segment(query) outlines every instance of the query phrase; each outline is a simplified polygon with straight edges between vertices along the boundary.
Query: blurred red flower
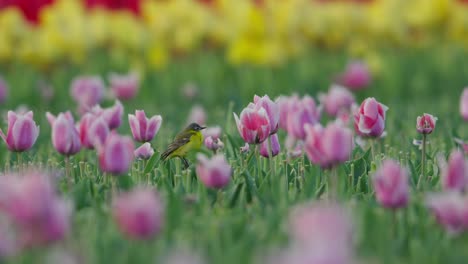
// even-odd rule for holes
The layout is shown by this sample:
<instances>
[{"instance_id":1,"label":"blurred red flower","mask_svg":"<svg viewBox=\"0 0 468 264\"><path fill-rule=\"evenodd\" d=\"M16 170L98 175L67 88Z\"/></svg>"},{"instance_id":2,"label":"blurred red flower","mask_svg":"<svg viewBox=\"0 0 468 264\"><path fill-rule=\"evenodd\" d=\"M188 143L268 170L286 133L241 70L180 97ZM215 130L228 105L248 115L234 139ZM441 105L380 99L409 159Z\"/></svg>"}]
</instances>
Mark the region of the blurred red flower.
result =
<instances>
[{"instance_id":1,"label":"blurred red flower","mask_svg":"<svg viewBox=\"0 0 468 264\"><path fill-rule=\"evenodd\" d=\"M4 8L11 7L15 7L21 10L21 11L26 19L30 22L34 24L38 24L39 22L39 15L42 8L54 2L54 0L0 0L0 10Z\"/></svg>"},{"instance_id":2,"label":"blurred red flower","mask_svg":"<svg viewBox=\"0 0 468 264\"><path fill-rule=\"evenodd\" d=\"M88 8L102 7L107 9L114 10L120 10L125 9L130 11L136 15L140 15L140 5L141 1L139 0L84 0L85 6Z\"/></svg>"}]
</instances>

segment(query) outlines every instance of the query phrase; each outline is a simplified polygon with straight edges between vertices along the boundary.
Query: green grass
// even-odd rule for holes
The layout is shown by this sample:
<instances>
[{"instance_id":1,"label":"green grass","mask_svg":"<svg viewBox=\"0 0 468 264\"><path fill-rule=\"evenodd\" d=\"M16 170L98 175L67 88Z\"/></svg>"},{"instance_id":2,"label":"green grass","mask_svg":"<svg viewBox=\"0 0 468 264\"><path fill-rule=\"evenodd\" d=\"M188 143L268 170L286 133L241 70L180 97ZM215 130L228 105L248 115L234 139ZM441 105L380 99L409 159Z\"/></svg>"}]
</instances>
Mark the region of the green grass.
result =
<instances>
[{"instance_id":1,"label":"green grass","mask_svg":"<svg viewBox=\"0 0 468 264\"><path fill-rule=\"evenodd\" d=\"M177 60L159 72L147 71L138 98L124 103L125 109L124 122L118 132L130 134L126 115L142 108L149 114L161 114L164 120L160 131L152 143L159 153L184 125L191 106L196 103L203 105L208 112L208 125L220 125L223 129L224 152L234 171L230 186L219 192L206 189L197 179L193 168L182 173L179 160L163 164L158 162L145 173L142 162L135 162L131 173L118 179L119 188L126 189L138 184L148 184L156 187L166 203L166 215L162 232L154 241L144 242L128 241L119 233L110 216L111 187L97 169L95 152L86 150L73 157L73 184L69 187L63 177L59 182L62 193L75 202L72 231L64 242L51 248L30 250L8 260L12 263L29 263L46 262L45 256L52 250L66 250L78 255L90 263L148 263L166 254L173 248L188 247L199 251L211 263L252 263L263 251L288 244L286 222L290 208L296 204L317 198L324 190L322 184L328 174L309 162L306 157L287 163L284 150L271 161L240 153L239 148L244 144L237 133L231 111L238 112L252 100L254 94L275 96L294 93L316 95L320 91L326 91L334 74L343 69L346 62L346 54L312 51L307 55L276 68L240 67L226 64L220 54L208 52ZM368 152L356 148L351 161L339 167L340 199L353 212L357 253L366 263L464 263L468 257L468 237L464 235L454 238L448 236L424 206L424 194L414 189L416 177L420 169L420 152L411 142L418 137L415 126L417 116L427 111L439 118L435 132L430 135L428 174L434 174L434 180L427 189L433 191L440 190L434 156L439 152L447 153L456 146L452 137L468 138L468 133L459 114L459 97L464 86L468 84L468 64L465 51L445 48L434 48L425 50L390 50L382 52L382 69L368 90L357 93L357 102L368 96L373 96L390 108L386 123L387 137L378 142L377 149L379 154L374 162ZM55 88L55 97L49 104L41 100L34 83L45 76L28 66L15 64L0 66L1 72L11 87L8 101L0 108L5 111L24 103L35 111L35 118L41 128L40 136L33 150L23 155L23 160L54 170L64 171L64 160L51 148L50 129L45 117L45 110L54 113L76 108L69 95L69 82L74 76L87 73L104 75L111 70L127 71L126 63L109 61L105 55L96 54L83 66L65 64L55 68L48 74L48 80ZM382 209L377 203L369 185L369 176L382 158L396 158L413 171L410 205L397 213L396 235L393 230L391 212ZM200 90L199 96L193 103L182 97L181 87L188 81L196 83ZM5 170L15 167L16 157L8 152L3 144L0 156ZM280 131L280 142L284 140L285 133ZM269 162L273 162L273 174Z\"/></svg>"}]
</instances>

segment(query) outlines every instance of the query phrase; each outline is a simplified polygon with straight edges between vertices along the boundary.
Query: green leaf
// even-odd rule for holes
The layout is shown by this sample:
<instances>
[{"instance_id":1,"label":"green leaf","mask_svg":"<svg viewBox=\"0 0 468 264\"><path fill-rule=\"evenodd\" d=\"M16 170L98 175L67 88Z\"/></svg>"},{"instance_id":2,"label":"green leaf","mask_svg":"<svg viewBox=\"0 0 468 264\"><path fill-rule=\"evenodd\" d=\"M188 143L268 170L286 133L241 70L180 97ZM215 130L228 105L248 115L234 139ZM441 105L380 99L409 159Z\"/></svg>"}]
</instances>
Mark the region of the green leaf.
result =
<instances>
[{"instance_id":1,"label":"green leaf","mask_svg":"<svg viewBox=\"0 0 468 264\"><path fill-rule=\"evenodd\" d=\"M145 167L144 172L145 176L148 173L150 173L159 161L160 160L159 157L158 153L154 153L150 159L149 158L148 162Z\"/></svg>"}]
</instances>

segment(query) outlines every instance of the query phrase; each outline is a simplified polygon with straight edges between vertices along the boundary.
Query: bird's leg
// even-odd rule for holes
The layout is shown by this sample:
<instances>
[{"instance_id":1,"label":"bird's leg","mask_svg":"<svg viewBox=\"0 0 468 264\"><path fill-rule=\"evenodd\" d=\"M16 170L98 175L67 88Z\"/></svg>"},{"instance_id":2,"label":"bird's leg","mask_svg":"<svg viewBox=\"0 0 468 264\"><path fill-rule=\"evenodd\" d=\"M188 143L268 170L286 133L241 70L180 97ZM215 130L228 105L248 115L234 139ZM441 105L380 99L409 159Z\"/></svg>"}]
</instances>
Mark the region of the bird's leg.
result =
<instances>
[{"instance_id":1,"label":"bird's leg","mask_svg":"<svg viewBox=\"0 0 468 264\"><path fill-rule=\"evenodd\" d=\"M184 165L184 168L182 169L186 170L190 165L188 161L185 157L181 157L181 159Z\"/></svg>"}]
</instances>

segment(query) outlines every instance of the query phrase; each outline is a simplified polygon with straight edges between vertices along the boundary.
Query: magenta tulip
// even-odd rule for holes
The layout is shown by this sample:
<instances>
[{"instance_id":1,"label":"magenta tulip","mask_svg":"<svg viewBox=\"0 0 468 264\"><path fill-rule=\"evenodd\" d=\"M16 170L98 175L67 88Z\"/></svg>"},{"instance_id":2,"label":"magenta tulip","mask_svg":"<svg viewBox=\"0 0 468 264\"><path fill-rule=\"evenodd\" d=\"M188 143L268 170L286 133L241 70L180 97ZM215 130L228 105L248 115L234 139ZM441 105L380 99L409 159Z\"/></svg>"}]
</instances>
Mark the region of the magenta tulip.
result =
<instances>
[{"instance_id":1,"label":"magenta tulip","mask_svg":"<svg viewBox=\"0 0 468 264\"><path fill-rule=\"evenodd\" d=\"M130 137L125 136L121 136L114 132L108 135L103 145L97 145L98 154L99 158L99 163L100 167L103 172L110 173L116 175L121 175L127 173L131 166L133 161L134 155L134 145Z\"/></svg>"},{"instance_id":2,"label":"magenta tulip","mask_svg":"<svg viewBox=\"0 0 468 264\"><path fill-rule=\"evenodd\" d=\"M64 113L61 113L56 117L47 111L46 116L52 128L52 143L55 149L61 154L66 156L70 156L75 154L79 152L81 148L80 138L77 130L75 126L73 117L69 111Z\"/></svg>"},{"instance_id":3,"label":"magenta tulip","mask_svg":"<svg viewBox=\"0 0 468 264\"><path fill-rule=\"evenodd\" d=\"M364 89L368 87L371 81L371 74L367 66L364 62L356 61L349 63L346 68L344 73L341 74L338 78L338 82L344 86L350 89L355 90L360 90Z\"/></svg>"},{"instance_id":4,"label":"magenta tulip","mask_svg":"<svg viewBox=\"0 0 468 264\"><path fill-rule=\"evenodd\" d=\"M2 184L0 184L0 191L2 194L0 197L0 210L13 220L22 241L22 245L29 246L42 245L52 243L63 239L69 231L70 227L70 219L71 209L68 203L56 195L54 187L49 176L36 171L30 171L19 175L7 175L2 177Z\"/></svg>"},{"instance_id":5,"label":"magenta tulip","mask_svg":"<svg viewBox=\"0 0 468 264\"><path fill-rule=\"evenodd\" d=\"M353 136L351 130L336 123L330 123L325 129L319 124L311 125L307 124L305 127L306 131L305 150L311 162L320 166L323 168L329 168L349 160L353 146Z\"/></svg>"},{"instance_id":6,"label":"magenta tulip","mask_svg":"<svg viewBox=\"0 0 468 264\"><path fill-rule=\"evenodd\" d=\"M435 117L429 114L425 113L421 116L418 116L416 126L418 133L425 134L431 134L435 128L437 119L437 117Z\"/></svg>"},{"instance_id":7,"label":"magenta tulip","mask_svg":"<svg viewBox=\"0 0 468 264\"><path fill-rule=\"evenodd\" d=\"M260 155L261 155L266 158L269 158L270 156L270 152L268 151L271 151L271 156L274 157L278 155L280 151L280 145L279 141L278 136L277 134L274 134L272 135L260 145ZM271 143L271 147L270 145Z\"/></svg>"},{"instance_id":8,"label":"magenta tulip","mask_svg":"<svg viewBox=\"0 0 468 264\"><path fill-rule=\"evenodd\" d=\"M164 206L158 194L151 189L141 187L137 187L129 192L121 194L113 200L112 210L114 219L117 224L120 231L129 238L139 240L147 240L153 238L161 231L164 218Z\"/></svg>"},{"instance_id":9,"label":"magenta tulip","mask_svg":"<svg viewBox=\"0 0 468 264\"><path fill-rule=\"evenodd\" d=\"M462 118L466 121L468 121L468 87L465 87L463 91L460 100L460 111Z\"/></svg>"},{"instance_id":10,"label":"magenta tulip","mask_svg":"<svg viewBox=\"0 0 468 264\"><path fill-rule=\"evenodd\" d=\"M240 119L234 112L234 116L237 126L238 130L241 136L246 143L253 144L257 144L261 143L267 139L270 134L271 130L270 121L268 117L268 114L264 108L259 105L256 105L251 103L240 113Z\"/></svg>"},{"instance_id":11,"label":"magenta tulip","mask_svg":"<svg viewBox=\"0 0 468 264\"><path fill-rule=\"evenodd\" d=\"M336 117L339 113L343 111L348 112L355 101L353 94L350 91L343 87L338 85L332 85L328 93L329 94L323 94L319 96L320 101L323 105L326 113L331 116Z\"/></svg>"},{"instance_id":12,"label":"magenta tulip","mask_svg":"<svg viewBox=\"0 0 468 264\"><path fill-rule=\"evenodd\" d=\"M80 137L80 141L83 147L90 149L94 149L96 144L103 145L109 133L109 128L107 124L102 117L95 115L91 113L86 113L81 119L78 125L78 128Z\"/></svg>"},{"instance_id":13,"label":"magenta tulip","mask_svg":"<svg viewBox=\"0 0 468 264\"><path fill-rule=\"evenodd\" d=\"M117 129L121 125L123 117L123 110L124 112L123 106L120 101L116 100L114 106L104 109L103 108L102 115L103 118L106 122L110 130Z\"/></svg>"},{"instance_id":14,"label":"magenta tulip","mask_svg":"<svg viewBox=\"0 0 468 264\"><path fill-rule=\"evenodd\" d=\"M444 227L448 232L454 235L462 232L467 230L468 226L468 200L467 196L458 192L445 192L447 193L433 194L429 194L426 199L426 203L429 209L432 211L436 218L438 223Z\"/></svg>"},{"instance_id":15,"label":"magenta tulip","mask_svg":"<svg viewBox=\"0 0 468 264\"><path fill-rule=\"evenodd\" d=\"M155 115L148 119L145 114L144 110L136 110L134 115L129 114L128 116L129 122L133 137L136 141L141 142L148 142L152 140L159 130L161 126L162 121L162 117L159 115Z\"/></svg>"},{"instance_id":16,"label":"magenta tulip","mask_svg":"<svg viewBox=\"0 0 468 264\"><path fill-rule=\"evenodd\" d=\"M207 120L206 113L203 107L199 105L194 105L196 106L193 106L190 112L187 120L187 124L194 123L198 123L196 124L202 125L206 124L206 118Z\"/></svg>"},{"instance_id":17,"label":"magenta tulip","mask_svg":"<svg viewBox=\"0 0 468 264\"><path fill-rule=\"evenodd\" d=\"M109 78L110 88L115 97L121 100L128 100L133 99L137 95L140 85L140 79L137 73L133 72L125 75L121 75L114 73L109 74Z\"/></svg>"},{"instance_id":18,"label":"magenta tulip","mask_svg":"<svg viewBox=\"0 0 468 264\"><path fill-rule=\"evenodd\" d=\"M8 91L9 89L7 84L5 80L0 77L0 104L3 104L6 100L8 95Z\"/></svg>"},{"instance_id":19,"label":"magenta tulip","mask_svg":"<svg viewBox=\"0 0 468 264\"><path fill-rule=\"evenodd\" d=\"M204 144L206 148L215 152L219 149L223 148L224 147L224 143L218 138L215 138L211 136L204 138Z\"/></svg>"},{"instance_id":20,"label":"magenta tulip","mask_svg":"<svg viewBox=\"0 0 468 264\"><path fill-rule=\"evenodd\" d=\"M33 146L36 141L39 134L39 128L33 119L33 113L34 112L30 111L24 114L18 114L12 111L8 111L8 130L6 136L0 128L0 135L5 142L7 146L10 151L21 152L28 150Z\"/></svg>"},{"instance_id":21,"label":"magenta tulip","mask_svg":"<svg viewBox=\"0 0 468 264\"><path fill-rule=\"evenodd\" d=\"M385 122L386 112L389 108L380 103L374 98L368 98L364 100L354 117L354 126L356 131L359 135L367 137L381 137L384 131L385 127Z\"/></svg>"},{"instance_id":22,"label":"magenta tulip","mask_svg":"<svg viewBox=\"0 0 468 264\"><path fill-rule=\"evenodd\" d=\"M83 110L84 111L88 111L95 105L101 102L102 98L103 100L105 86L101 78L97 76L81 76L76 78L72 81L71 88L71 95L73 99L77 102L82 110L82 114L84 114Z\"/></svg>"},{"instance_id":23,"label":"magenta tulip","mask_svg":"<svg viewBox=\"0 0 468 264\"><path fill-rule=\"evenodd\" d=\"M266 95L262 97L255 95L254 98L254 104L258 105L264 108L267 113L270 123L270 134L275 134L277 131L279 127L280 114L280 110L278 104L274 102Z\"/></svg>"},{"instance_id":24,"label":"magenta tulip","mask_svg":"<svg viewBox=\"0 0 468 264\"><path fill-rule=\"evenodd\" d=\"M315 124L319 121L321 113L320 109L317 107L315 102L313 98L308 96L304 96L301 100L297 99L292 99L296 101L289 102L291 103L288 115L287 124L287 130L288 134L296 139L304 140L306 136L306 132L304 128L307 123L311 125Z\"/></svg>"},{"instance_id":25,"label":"magenta tulip","mask_svg":"<svg viewBox=\"0 0 468 264\"><path fill-rule=\"evenodd\" d=\"M230 180L232 172L231 166L227 162L222 154L218 154L209 159L202 154L198 154L197 157L198 163L196 167L196 171L199 178L204 185L209 188L219 189L227 186Z\"/></svg>"},{"instance_id":26,"label":"magenta tulip","mask_svg":"<svg viewBox=\"0 0 468 264\"><path fill-rule=\"evenodd\" d=\"M154 151L149 142L147 142L145 143L134 151L134 155L136 158L146 160L152 157L154 153Z\"/></svg>"},{"instance_id":27,"label":"magenta tulip","mask_svg":"<svg viewBox=\"0 0 468 264\"><path fill-rule=\"evenodd\" d=\"M287 125L288 115L292 108L294 104L298 102L299 100L298 96L297 95L293 95L294 96L280 96L274 101L277 103L279 110L279 117L280 115L279 122L279 127L284 130L287 131Z\"/></svg>"},{"instance_id":28,"label":"magenta tulip","mask_svg":"<svg viewBox=\"0 0 468 264\"><path fill-rule=\"evenodd\" d=\"M445 162L441 162L440 166L441 168L441 178L442 186L444 190L464 191L468 183L468 168L463 153L455 149L451 154L447 165Z\"/></svg>"},{"instance_id":29,"label":"magenta tulip","mask_svg":"<svg viewBox=\"0 0 468 264\"><path fill-rule=\"evenodd\" d=\"M392 209L395 209L407 206L409 198L409 178L407 169L403 168L396 162L392 160L385 160L382 165L375 173L373 177L373 184L375 189L376 197L379 203L384 207Z\"/></svg>"}]
</instances>

